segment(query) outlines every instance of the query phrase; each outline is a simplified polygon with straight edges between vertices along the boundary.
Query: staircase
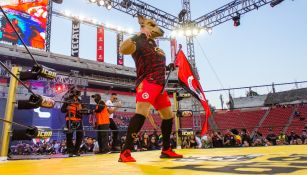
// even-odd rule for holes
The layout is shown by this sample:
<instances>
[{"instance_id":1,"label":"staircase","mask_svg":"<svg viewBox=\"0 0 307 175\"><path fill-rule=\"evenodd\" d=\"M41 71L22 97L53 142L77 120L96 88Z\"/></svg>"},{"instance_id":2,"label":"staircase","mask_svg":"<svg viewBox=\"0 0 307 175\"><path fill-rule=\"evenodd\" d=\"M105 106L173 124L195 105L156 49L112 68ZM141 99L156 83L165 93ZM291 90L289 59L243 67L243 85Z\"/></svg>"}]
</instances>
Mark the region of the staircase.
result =
<instances>
[{"instance_id":1,"label":"staircase","mask_svg":"<svg viewBox=\"0 0 307 175\"><path fill-rule=\"evenodd\" d=\"M290 117L289 118L288 123L286 124L284 129L283 130L284 133L287 133L288 128L291 124L294 118L295 112L296 111L299 109L296 107L295 107Z\"/></svg>"},{"instance_id":2,"label":"staircase","mask_svg":"<svg viewBox=\"0 0 307 175\"><path fill-rule=\"evenodd\" d=\"M255 128L252 133L257 132L260 127L263 123L269 114L270 112L270 108L269 108L264 115L261 120L260 120L258 124Z\"/></svg>"}]
</instances>

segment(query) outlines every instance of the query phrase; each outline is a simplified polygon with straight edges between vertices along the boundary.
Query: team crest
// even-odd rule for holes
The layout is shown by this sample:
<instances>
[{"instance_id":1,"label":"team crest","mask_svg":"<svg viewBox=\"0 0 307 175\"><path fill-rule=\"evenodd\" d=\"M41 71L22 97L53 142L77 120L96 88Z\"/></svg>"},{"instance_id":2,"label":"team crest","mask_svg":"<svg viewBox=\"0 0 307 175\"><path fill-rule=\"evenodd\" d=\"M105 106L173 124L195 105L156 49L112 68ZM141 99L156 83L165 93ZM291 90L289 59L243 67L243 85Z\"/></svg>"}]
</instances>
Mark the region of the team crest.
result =
<instances>
[{"instance_id":1,"label":"team crest","mask_svg":"<svg viewBox=\"0 0 307 175\"><path fill-rule=\"evenodd\" d=\"M142 98L144 99L148 99L149 98L149 94L146 92L142 94Z\"/></svg>"}]
</instances>

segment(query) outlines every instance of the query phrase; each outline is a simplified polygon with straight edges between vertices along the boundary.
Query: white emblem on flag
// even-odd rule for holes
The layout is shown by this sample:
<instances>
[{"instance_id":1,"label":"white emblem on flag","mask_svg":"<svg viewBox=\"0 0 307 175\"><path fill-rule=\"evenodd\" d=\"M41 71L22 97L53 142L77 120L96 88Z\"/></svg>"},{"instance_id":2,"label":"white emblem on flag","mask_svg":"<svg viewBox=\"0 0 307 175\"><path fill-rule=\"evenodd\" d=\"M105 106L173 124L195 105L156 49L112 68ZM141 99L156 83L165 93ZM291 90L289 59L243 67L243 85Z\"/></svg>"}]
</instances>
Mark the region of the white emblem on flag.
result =
<instances>
[{"instance_id":1,"label":"white emblem on flag","mask_svg":"<svg viewBox=\"0 0 307 175\"><path fill-rule=\"evenodd\" d=\"M146 92L142 94L142 98L144 99L148 99L149 98L149 94Z\"/></svg>"}]
</instances>

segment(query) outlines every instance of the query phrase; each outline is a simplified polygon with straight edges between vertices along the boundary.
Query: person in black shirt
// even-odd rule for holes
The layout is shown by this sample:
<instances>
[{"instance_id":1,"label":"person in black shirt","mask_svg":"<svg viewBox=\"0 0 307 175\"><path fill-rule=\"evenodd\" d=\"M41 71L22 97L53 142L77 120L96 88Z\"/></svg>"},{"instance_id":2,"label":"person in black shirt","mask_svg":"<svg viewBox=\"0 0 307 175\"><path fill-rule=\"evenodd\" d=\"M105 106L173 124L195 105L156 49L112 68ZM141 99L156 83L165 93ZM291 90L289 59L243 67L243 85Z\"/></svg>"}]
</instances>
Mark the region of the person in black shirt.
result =
<instances>
[{"instance_id":1,"label":"person in black shirt","mask_svg":"<svg viewBox=\"0 0 307 175\"><path fill-rule=\"evenodd\" d=\"M297 139L300 139L300 136L295 133L293 132L295 131L291 131L290 135L288 136L288 140L291 145L293 145L297 143Z\"/></svg>"},{"instance_id":2,"label":"person in black shirt","mask_svg":"<svg viewBox=\"0 0 307 175\"><path fill-rule=\"evenodd\" d=\"M249 147L251 143L249 142L251 142L251 138L250 138L249 134L248 134L246 129L242 129L241 132L241 136L242 146L245 147Z\"/></svg>"},{"instance_id":3,"label":"person in black shirt","mask_svg":"<svg viewBox=\"0 0 307 175\"><path fill-rule=\"evenodd\" d=\"M220 132L214 132L214 134L212 138L212 142L214 143L212 143L214 148L224 147L223 146L223 139Z\"/></svg>"},{"instance_id":4,"label":"person in black shirt","mask_svg":"<svg viewBox=\"0 0 307 175\"><path fill-rule=\"evenodd\" d=\"M276 136L272 130L273 129L269 129L269 132L266 138L270 143L272 145L276 145L277 136Z\"/></svg>"}]
</instances>

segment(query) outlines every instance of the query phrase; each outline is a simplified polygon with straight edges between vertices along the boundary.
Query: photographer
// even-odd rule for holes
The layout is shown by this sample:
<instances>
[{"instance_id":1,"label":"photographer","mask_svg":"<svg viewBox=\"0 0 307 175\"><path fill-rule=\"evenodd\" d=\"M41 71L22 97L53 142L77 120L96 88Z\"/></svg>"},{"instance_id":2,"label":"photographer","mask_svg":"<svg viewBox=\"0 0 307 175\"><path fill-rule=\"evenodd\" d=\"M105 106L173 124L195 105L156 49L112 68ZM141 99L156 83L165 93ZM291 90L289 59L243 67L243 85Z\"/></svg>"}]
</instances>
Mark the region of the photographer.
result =
<instances>
[{"instance_id":1,"label":"photographer","mask_svg":"<svg viewBox=\"0 0 307 175\"><path fill-rule=\"evenodd\" d=\"M78 113L82 108L81 104L81 100L79 98L81 92L75 89L71 89L73 90L69 90L64 99L65 101L61 108L61 111L66 113L65 119L66 121L66 126L68 129L66 136L67 142L66 140L67 151L70 157L76 156L80 156L79 151L83 136L82 116ZM73 134L75 130L76 132L76 141L74 146L73 142Z\"/></svg>"},{"instance_id":2,"label":"photographer","mask_svg":"<svg viewBox=\"0 0 307 175\"><path fill-rule=\"evenodd\" d=\"M105 154L110 152L108 145L108 134L107 130L109 129L110 120L109 117L109 113L107 108L105 102L101 100L101 98L100 94L94 94L96 95L92 95L92 97L96 103L97 104L95 110L94 110L96 118L96 129L99 130L103 130L101 131L97 131L97 137L99 148L99 152L96 153L99 154Z\"/></svg>"}]
</instances>

